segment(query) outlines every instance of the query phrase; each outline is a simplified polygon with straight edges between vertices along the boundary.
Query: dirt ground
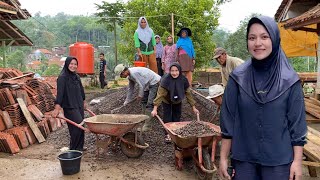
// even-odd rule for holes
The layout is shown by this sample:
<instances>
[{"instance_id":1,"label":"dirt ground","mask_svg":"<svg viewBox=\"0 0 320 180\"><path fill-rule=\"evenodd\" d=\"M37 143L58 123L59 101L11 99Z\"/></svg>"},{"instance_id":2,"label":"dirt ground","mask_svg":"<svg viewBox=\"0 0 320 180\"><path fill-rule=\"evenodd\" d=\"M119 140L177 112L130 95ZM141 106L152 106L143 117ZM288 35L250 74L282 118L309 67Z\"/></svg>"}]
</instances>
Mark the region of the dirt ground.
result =
<instances>
[{"instance_id":1,"label":"dirt ground","mask_svg":"<svg viewBox=\"0 0 320 180\"><path fill-rule=\"evenodd\" d=\"M174 152L173 145L164 142L164 131L159 122L154 119L152 125L152 131L149 131L144 134L144 141L150 145L139 159L132 159L127 157L123 154L118 146L105 150L99 149L100 157L97 156L95 143L96 137L93 133L86 133L85 140L85 145L87 148L82 158L80 173L69 176L64 176L61 171L60 163L57 157L60 153L60 149L69 145L69 136L66 124L63 128L51 133L45 142L41 144L36 144L20 151L18 154L12 155L0 153L0 179L32 180L45 179L49 180L54 179L111 179L123 179L127 180L140 179L168 180L175 179L183 180L188 179L197 179L192 160L184 160L184 170L180 171L175 169L174 160ZM87 98L88 102L94 98L99 97L105 97L100 103L89 107L97 114L106 113L110 113L112 109L116 108L122 105L126 92L125 88L116 90L112 89L105 92L87 94ZM212 111L215 107L195 97L199 102L197 106L201 113L201 119L207 121L213 115ZM183 120L191 120L195 118L188 103L184 102L183 107ZM136 103L134 108L125 107L120 109L117 113L137 114L140 113L140 106ZM307 180L320 179L318 178L309 178L307 168L304 168L304 179ZM215 173L213 179L219 179Z\"/></svg>"}]
</instances>

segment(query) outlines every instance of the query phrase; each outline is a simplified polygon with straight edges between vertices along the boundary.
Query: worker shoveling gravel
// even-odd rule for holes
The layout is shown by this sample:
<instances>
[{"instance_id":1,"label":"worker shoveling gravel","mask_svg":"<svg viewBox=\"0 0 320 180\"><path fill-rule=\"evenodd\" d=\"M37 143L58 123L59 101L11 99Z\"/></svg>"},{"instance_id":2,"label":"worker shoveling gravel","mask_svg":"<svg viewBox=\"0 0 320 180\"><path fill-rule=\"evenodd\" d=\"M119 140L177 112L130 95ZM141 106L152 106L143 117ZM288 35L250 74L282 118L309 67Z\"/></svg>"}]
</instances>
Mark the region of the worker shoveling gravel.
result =
<instances>
[{"instance_id":1,"label":"worker shoveling gravel","mask_svg":"<svg viewBox=\"0 0 320 180\"><path fill-rule=\"evenodd\" d=\"M214 134L218 134L218 132L215 132L214 129L210 128L211 127L203 122L199 121L192 121L186 125L174 131L177 135L179 135L183 137L188 137L192 136L195 137L202 136L207 134L210 135Z\"/></svg>"}]
</instances>

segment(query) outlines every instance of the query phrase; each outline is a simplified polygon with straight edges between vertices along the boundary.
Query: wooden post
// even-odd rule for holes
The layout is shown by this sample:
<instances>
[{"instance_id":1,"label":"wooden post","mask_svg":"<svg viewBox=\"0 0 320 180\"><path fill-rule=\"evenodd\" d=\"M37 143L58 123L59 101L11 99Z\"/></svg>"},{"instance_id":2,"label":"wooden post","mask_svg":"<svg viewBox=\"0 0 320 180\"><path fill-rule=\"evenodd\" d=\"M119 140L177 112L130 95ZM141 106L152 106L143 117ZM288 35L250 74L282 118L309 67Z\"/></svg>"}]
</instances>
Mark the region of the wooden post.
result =
<instances>
[{"instance_id":1,"label":"wooden post","mask_svg":"<svg viewBox=\"0 0 320 180\"><path fill-rule=\"evenodd\" d=\"M117 58L118 60L117 55L117 47L116 32L116 20L115 18L113 22L114 28L114 36L115 50L115 65L119 64L118 63L118 62Z\"/></svg>"},{"instance_id":2,"label":"wooden post","mask_svg":"<svg viewBox=\"0 0 320 180\"><path fill-rule=\"evenodd\" d=\"M318 56L318 52L320 51L320 38L318 41L318 47L316 51L316 55L317 67L317 80L315 92L315 98L319 100L320 98L319 94L320 96L320 64ZM317 26L318 34L318 38L320 35L320 23L318 23Z\"/></svg>"},{"instance_id":3,"label":"wooden post","mask_svg":"<svg viewBox=\"0 0 320 180\"><path fill-rule=\"evenodd\" d=\"M3 55L3 66L5 69L6 65L6 46L5 41L2 41Z\"/></svg>"},{"instance_id":4,"label":"wooden post","mask_svg":"<svg viewBox=\"0 0 320 180\"><path fill-rule=\"evenodd\" d=\"M174 42L174 35L175 37L174 32L174 15L175 14L171 13L171 26L172 24L171 29L172 27L171 31L172 29L172 34L173 44Z\"/></svg>"}]
</instances>

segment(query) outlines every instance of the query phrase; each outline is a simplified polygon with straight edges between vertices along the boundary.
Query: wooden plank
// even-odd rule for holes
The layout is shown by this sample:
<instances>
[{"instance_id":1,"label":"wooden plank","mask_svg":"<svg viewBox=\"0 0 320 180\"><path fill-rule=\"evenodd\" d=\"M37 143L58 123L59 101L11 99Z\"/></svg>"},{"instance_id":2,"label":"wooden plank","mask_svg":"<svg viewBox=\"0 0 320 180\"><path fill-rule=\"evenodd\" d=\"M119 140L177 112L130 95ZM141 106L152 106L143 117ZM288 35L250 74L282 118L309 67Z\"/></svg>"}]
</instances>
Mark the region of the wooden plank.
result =
<instances>
[{"instance_id":1,"label":"wooden plank","mask_svg":"<svg viewBox=\"0 0 320 180\"><path fill-rule=\"evenodd\" d=\"M320 106L315 105L309 102L305 101L305 106L312 108L314 110L320 111Z\"/></svg>"},{"instance_id":2,"label":"wooden plank","mask_svg":"<svg viewBox=\"0 0 320 180\"><path fill-rule=\"evenodd\" d=\"M313 134L309 132L307 136L307 139L317 145L320 146L320 137Z\"/></svg>"},{"instance_id":3,"label":"wooden plank","mask_svg":"<svg viewBox=\"0 0 320 180\"><path fill-rule=\"evenodd\" d=\"M307 166L320 167L320 163L318 162L304 161L302 161L302 164Z\"/></svg>"},{"instance_id":4,"label":"wooden plank","mask_svg":"<svg viewBox=\"0 0 320 180\"><path fill-rule=\"evenodd\" d=\"M320 123L320 119L316 118L306 118L306 121L309 123Z\"/></svg>"},{"instance_id":5,"label":"wooden plank","mask_svg":"<svg viewBox=\"0 0 320 180\"><path fill-rule=\"evenodd\" d=\"M311 160L315 162L320 162L320 155L319 146L311 141L309 140L307 140L307 144L304 145L303 152L307 157Z\"/></svg>"},{"instance_id":6,"label":"wooden plank","mask_svg":"<svg viewBox=\"0 0 320 180\"><path fill-rule=\"evenodd\" d=\"M315 110L314 110L311 108L307 106L305 108L306 112L307 112L312 115L320 119L320 114Z\"/></svg>"},{"instance_id":7,"label":"wooden plank","mask_svg":"<svg viewBox=\"0 0 320 180\"><path fill-rule=\"evenodd\" d=\"M308 102L314 105L318 105L318 104L314 102L314 101L309 98L306 98L305 96L304 101L307 102ZM319 107L320 107L320 106L319 105Z\"/></svg>"},{"instance_id":8,"label":"wooden plank","mask_svg":"<svg viewBox=\"0 0 320 180\"><path fill-rule=\"evenodd\" d=\"M41 143L45 141L45 139L41 133L39 129L31 115L26 106L25 102L21 98L17 98L18 103L31 129L35 135L39 143Z\"/></svg>"},{"instance_id":9,"label":"wooden plank","mask_svg":"<svg viewBox=\"0 0 320 180\"><path fill-rule=\"evenodd\" d=\"M319 106L320 106L320 101L315 98L311 97L309 99L315 104Z\"/></svg>"},{"instance_id":10,"label":"wooden plank","mask_svg":"<svg viewBox=\"0 0 320 180\"><path fill-rule=\"evenodd\" d=\"M309 126L306 128L308 128L308 132L313 134L319 137L320 139L320 132L313 128Z\"/></svg>"},{"instance_id":11,"label":"wooden plank","mask_svg":"<svg viewBox=\"0 0 320 180\"><path fill-rule=\"evenodd\" d=\"M316 168L317 167L311 166L309 164L308 169L310 177L317 177L317 173ZM308 162L309 160L311 159L307 157Z\"/></svg>"},{"instance_id":12,"label":"wooden plank","mask_svg":"<svg viewBox=\"0 0 320 180\"><path fill-rule=\"evenodd\" d=\"M34 75L33 71L32 73L30 73L19 76L8 79L6 81L14 80L26 77Z\"/></svg>"}]
</instances>

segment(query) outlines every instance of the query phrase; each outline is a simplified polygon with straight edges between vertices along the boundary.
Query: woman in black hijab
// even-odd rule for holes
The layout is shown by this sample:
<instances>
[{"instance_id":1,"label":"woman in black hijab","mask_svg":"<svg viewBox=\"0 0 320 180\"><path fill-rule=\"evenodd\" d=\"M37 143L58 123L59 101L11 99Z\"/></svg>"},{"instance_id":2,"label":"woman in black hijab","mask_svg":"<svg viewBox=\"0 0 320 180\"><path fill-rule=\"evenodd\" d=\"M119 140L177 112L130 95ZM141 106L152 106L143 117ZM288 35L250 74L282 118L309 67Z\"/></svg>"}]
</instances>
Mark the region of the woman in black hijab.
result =
<instances>
[{"instance_id":1,"label":"woman in black hijab","mask_svg":"<svg viewBox=\"0 0 320 180\"><path fill-rule=\"evenodd\" d=\"M55 103L55 108L51 115L56 118L62 107L64 114L64 116L78 124L82 122L84 118L84 105L85 96L83 87L79 76L76 72L78 65L78 60L74 57L67 57L63 68L58 78L57 83L57 95ZM68 124L68 126L70 137L70 145L69 150L78 150L83 151L84 139L84 131L81 129L72 125Z\"/></svg>"},{"instance_id":2,"label":"woman in black hijab","mask_svg":"<svg viewBox=\"0 0 320 180\"><path fill-rule=\"evenodd\" d=\"M199 112L195 106L195 102L193 98L190 90L189 83L186 77L182 75L181 66L177 63L173 63L169 69L169 74L164 75L161 80L161 83L158 89L157 95L154 101L154 106L153 110L150 115L154 116L157 115L157 110L158 106L162 103L163 111L163 119L165 123L170 122L179 122L181 117L182 100L186 97L188 102L192 107L194 113L198 114ZM166 134L166 141L170 141L170 137Z\"/></svg>"},{"instance_id":3,"label":"woman in black hijab","mask_svg":"<svg viewBox=\"0 0 320 180\"><path fill-rule=\"evenodd\" d=\"M306 137L307 129L305 115L304 97L299 78L297 74L289 63L280 45L280 36L278 27L275 21L271 17L262 16L250 18L247 28L247 48L252 57L243 64L235 69L231 74L224 94L221 112L220 123L223 138L220 156L220 166L219 173L221 177L231 179L227 172L228 158L231 149L231 163L235 170L233 179L240 180L246 179L251 180L270 179L274 180L293 179L301 179L302 175L302 155L303 147L306 142Z\"/></svg>"}]
</instances>

